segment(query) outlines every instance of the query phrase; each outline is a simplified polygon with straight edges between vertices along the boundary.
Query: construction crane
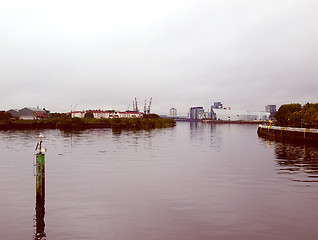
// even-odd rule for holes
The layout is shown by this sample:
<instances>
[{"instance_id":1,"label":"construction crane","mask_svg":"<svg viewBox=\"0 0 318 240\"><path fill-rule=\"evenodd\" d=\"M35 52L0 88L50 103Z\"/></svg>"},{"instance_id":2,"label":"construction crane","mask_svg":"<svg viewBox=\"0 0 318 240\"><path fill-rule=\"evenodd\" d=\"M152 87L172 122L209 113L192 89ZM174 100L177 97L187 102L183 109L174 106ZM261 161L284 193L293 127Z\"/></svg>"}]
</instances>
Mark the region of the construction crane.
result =
<instances>
[{"instance_id":1,"label":"construction crane","mask_svg":"<svg viewBox=\"0 0 318 240\"><path fill-rule=\"evenodd\" d=\"M148 113L147 112L147 101L145 99L144 110L144 114Z\"/></svg>"},{"instance_id":2,"label":"construction crane","mask_svg":"<svg viewBox=\"0 0 318 240\"><path fill-rule=\"evenodd\" d=\"M74 108L72 104L71 106L71 112L75 110L77 106L77 104L75 104Z\"/></svg>"},{"instance_id":3,"label":"construction crane","mask_svg":"<svg viewBox=\"0 0 318 240\"><path fill-rule=\"evenodd\" d=\"M151 96L149 103L146 113L149 114L150 114L150 110L152 101L152 97ZM145 105L146 107L146 102Z\"/></svg>"},{"instance_id":4,"label":"construction crane","mask_svg":"<svg viewBox=\"0 0 318 240\"><path fill-rule=\"evenodd\" d=\"M138 112L139 112L137 101L136 97L135 100L133 102L133 111Z\"/></svg>"},{"instance_id":5,"label":"construction crane","mask_svg":"<svg viewBox=\"0 0 318 240\"><path fill-rule=\"evenodd\" d=\"M151 96L149 103L147 107L147 100L145 100L144 107L144 114L150 114L151 105L152 101L152 97ZM137 99L136 97L133 101L133 111L138 112L139 112L137 100Z\"/></svg>"},{"instance_id":6,"label":"construction crane","mask_svg":"<svg viewBox=\"0 0 318 240\"><path fill-rule=\"evenodd\" d=\"M72 114L75 109L76 109L77 105L76 103L74 107L71 105L71 119L73 116L72 115L74 114Z\"/></svg>"},{"instance_id":7,"label":"construction crane","mask_svg":"<svg viewBox=\"0 0 318 240\"><path fill-rule=\"evenodd\" d=\"M138 112L139 112L137 100L137 98L135 98L135 109L136 107L135 111Z\"/></svg>"}]
</instances>

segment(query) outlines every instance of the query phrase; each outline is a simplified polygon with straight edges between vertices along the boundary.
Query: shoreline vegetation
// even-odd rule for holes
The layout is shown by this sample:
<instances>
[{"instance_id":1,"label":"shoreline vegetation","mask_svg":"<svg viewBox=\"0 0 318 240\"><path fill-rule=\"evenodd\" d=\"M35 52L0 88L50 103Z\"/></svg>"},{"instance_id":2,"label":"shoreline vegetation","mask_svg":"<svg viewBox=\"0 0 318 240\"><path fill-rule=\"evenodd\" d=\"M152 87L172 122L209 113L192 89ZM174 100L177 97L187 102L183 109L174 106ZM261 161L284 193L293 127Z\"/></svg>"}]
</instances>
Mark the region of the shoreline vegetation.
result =
<instances>
[{"instance_id":1,"label":"shoreline vegetation","mask_svg":"<svg viewBox=\"0 0 318 240\"><path fill-rule=\"evenodd\" d=\"M117 129L138 130L160 128L174 127L176 124L173 119L168 119L162 118L155 114L150 114L146 115L142 118L105 118L101 119L89 118L72 118L65 114L53 114L50 118L43 120L31 120L9 119L0 119L0 130L18 130L49 129L72 130L81 130L99 128L112 128Z\"/></svg>"},{"instance_id":2,"label":"shoreline vegetation","mask_svg":"<svg viewBox=\"0 0 318 240\"><path fill-rule=\"evenodd\" d=\"M268 126L259 126L257 132L260 137L272 140L286 141L304 143L314 144L318 145L318 103L307 103L303 106L298 103L294 103L290 104L286 104L281 106L274 116L276 120L275 124L271 124Z\"/></svg>"},{"instance_id":3,"label":"shoreline vegetation","mask_svg":"<svg viewBox=\"0 0 318 240\"><path fill-rule=\"evenodd\" d=\"M276 120L275 125L283 127L309 128L313 129L318 128L318 103L308 103L308 102L303 106L300 105L302 104L296 103L286 104L281 106L274 116Z\"/></svg>"}]
</instances>

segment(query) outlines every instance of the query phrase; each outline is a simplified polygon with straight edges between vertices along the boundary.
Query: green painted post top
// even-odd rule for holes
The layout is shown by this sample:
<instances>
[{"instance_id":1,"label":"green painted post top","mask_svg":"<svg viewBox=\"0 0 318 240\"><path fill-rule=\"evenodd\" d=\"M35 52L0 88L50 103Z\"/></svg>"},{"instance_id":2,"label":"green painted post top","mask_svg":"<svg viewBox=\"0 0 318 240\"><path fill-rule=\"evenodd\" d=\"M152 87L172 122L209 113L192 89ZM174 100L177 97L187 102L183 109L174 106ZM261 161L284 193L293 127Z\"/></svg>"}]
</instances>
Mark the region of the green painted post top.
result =
<instances>
[{"instance_id":1,"label":"green painted post top","mask_svg":"<svg viewBox=\"0 0 318 240\"><path fill-rule=\"evenodd\" d=\"M38 191L40 192L42 191L43 183L43 181L45 177L45 155L42 153L37 153L36 156L36 181L37 193Z\"/></svg>"},{"instance_id":2,"label":"green painted post top","mask_svg":"<svg viewBox=\"0 0 318 240\"><path fill-rule=\"evenodd\" d=\"M37 164L42 164L40 165L44 166L45 160L45 155L42 153L38 153L37 155L36 153Z\"/></svg>"},{"instance_id":3,"label":"green painted post top","mask_svg":"<svg viewBox=\"0 0 318 240\"><path fill-rule=\"evenodd\" d=\"M36 156L36 176L38 177L44 174L45 170L45 155L42 153L37 153Z\"/></svg>"}]
</instances>

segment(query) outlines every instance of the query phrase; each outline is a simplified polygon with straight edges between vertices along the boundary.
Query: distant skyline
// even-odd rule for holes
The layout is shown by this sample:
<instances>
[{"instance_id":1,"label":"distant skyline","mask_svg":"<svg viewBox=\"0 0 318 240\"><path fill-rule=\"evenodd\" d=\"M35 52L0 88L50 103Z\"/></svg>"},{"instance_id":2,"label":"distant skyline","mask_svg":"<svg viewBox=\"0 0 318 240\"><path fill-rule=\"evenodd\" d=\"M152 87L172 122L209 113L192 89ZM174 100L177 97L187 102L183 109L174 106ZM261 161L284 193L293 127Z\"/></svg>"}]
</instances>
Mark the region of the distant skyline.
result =
<instances>
[{"instance_id":1,"label":"distant skyline","mask_svg":"<svg viewBox=\"0 0 318 240\"><path fill-rule=\"evenodd\" d=\"M143 111L144 101L152 98L152 112L168 115L171 107L177 108L179 115L186 115L192 106L201 106L207 109L215 102L221 101L225 107L241 110L262 111L269 104L278 105L295 102L303 104L307 102L318 102L317 66L318 60L318 2L314 0L213 0L164 0L158 1L140 0L130 1L126 0L110 1L104 0L86 1L82 0L30 1L14 0L8 1L0 0L0 73L1 83L0 110L40 106L55 112L66 112L76 105L76 110L97 109L111 109L122 110L131 109L134 98L138 99L139 109Z\"/></svg>"}]
</instances>

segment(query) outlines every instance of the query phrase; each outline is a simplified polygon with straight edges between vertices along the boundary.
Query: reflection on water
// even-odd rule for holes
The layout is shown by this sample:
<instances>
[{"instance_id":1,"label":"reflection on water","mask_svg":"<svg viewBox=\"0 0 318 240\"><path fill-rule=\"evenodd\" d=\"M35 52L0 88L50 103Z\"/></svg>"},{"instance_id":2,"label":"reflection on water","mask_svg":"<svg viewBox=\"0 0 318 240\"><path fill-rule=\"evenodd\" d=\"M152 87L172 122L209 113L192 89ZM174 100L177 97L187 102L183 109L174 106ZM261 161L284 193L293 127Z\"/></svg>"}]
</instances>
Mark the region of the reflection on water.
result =
<instances>
[{"instance_id":1,"label":"reflection on water","mask_svg":"<svg viewBox=\"0 0 318 240\"><path fill-rule=\"evenodd\" d=\"M318 147L313 145L305 144L301 144L293 142L272 141L265 138L261 138L270 146L274 146L275 160L278 166L279 174L288 175L292 181L301 182L318 182Z\"/></svg>"},{"instance_id":2,"label":"reflection on water","mask_svg":"<svg viewBox=\"0 0 318 240\"><path fill-rule=\"evenodd\" d=\"M316 147L304 145L298 145L287 143L275 143L275 149L276 161L279 165L279 170L281 174L288 174L293 175L292 178L293 181L308 182L318 182L318 148Z\"/></svg>"},{"instance_id":3,"label":"reflection on water","mask_svg":"<svg viewBox=\"0 0 318 240\"><path fill-rule=\"evenodd\" d=\"M210 133L209 134L210 147L216 148L220 148L219 147L222 141L222 137L217 133L217 127L221 125L215 124L203 124L199 122L194 121L189 123L190 129L190 136L191 138L194 142L197 141L201 142L201 144L204 144L207 139L205 138L207 137L206 133Z\"/></svg>"},{"instance_id":4,"label":"reflection on water","mask_svg":"<svg viewBox=\"0 0 318 240\"><path fill-rule=\"evenodd\" d=\"M42 240L46 239L45 226L44 215L45 217L45 195L43 194L44 195L37 194L36 197L36 214L34 217L34 240Z\"/></svg>"}]
</instances>

